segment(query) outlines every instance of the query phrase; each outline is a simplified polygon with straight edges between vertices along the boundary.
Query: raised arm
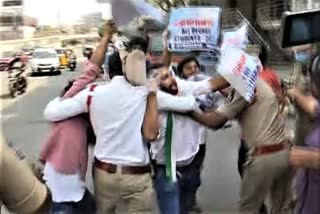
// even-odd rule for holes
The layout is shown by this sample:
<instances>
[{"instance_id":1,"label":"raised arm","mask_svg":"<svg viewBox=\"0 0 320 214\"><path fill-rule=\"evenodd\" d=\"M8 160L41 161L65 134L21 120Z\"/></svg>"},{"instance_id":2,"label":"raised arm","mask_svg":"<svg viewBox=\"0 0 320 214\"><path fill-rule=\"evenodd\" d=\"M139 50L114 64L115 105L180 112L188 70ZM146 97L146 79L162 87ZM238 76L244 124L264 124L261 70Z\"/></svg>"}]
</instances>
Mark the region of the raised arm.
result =
<instances>
[{"instance_id":1,"label":"raised arm","mask_svg":"<svg viewBox=\"0 0 320 214\"><path fill-rule=\"evenodd\" d=\"M100 76L101 72L101 67L104 61L105 55L106 51L107 53L109 43L113 35L116 31L116 27L114 21L109 21L106 25L104 34L100 42L93 53L89 63L85 68L84 72L77 78L76 79L71 88L64 96L63 98L69 98L73 96L86 87L89 83L93 82L96 78Z\"/></svg>"},{"instance_id":2,"label":"raised arm","mask_svg":"<svg viewBox=\"0 0 320 214\"><path fill-rule=\"evenodd\" d=\"M145 139L150 142L154 141L157 137L159 132L160 126L159 117L159 113L157 105L157 85L156 81L154 81L150 84L149 89L149 94L147 98L147 103L146 110L142 127L142 132Z\"/></svg>"},{"instance_id":3,"label":"raised arm","mask_svg":"<svg viewBox=\"0 0 320 214\"><path fill-rule=\"evenodd\" d=\"M195 110L197 107L195 97L191 96L174 96L168 93L166 93L162 91L158 91L157 95L158 103L158 109L162 111L171 111L180 112L182 113Z\"/></svg>"},{"instance_id":4,"label":"raised arm","mask_svg":"<svg viewBox=\"0 0 320 214\"><path fill-rule=\"evenodd\" d=\"M192 112L191 116L193 119L206 126L213 129L217 129L222 128L225 123L229 120L234 119L243 111L248 104L248 102L236 92L234 91L233 91L226 100L224 104L217 109L213 111L204 113L194 112Z\"/></svg>"},{"instance_id":5,"label":"raised arm","mask_svg":"<svg viewBox=\"0 0 320 214\"><path fill-rule=\"evenodd\" d=\"M167 30L165 30L163 34L163 50L162 61L163 65L168 67L170 66L172 57L172 53L169 51L168 47L168 43L169 31Z\"/></svg>"},{"instance_id":6,"label":"raised arm","mask_svg":"<svg viewBox=\"0 0 320 214\"><path fill-rule=\"evenodd\" d=\"M229 82L225 80L222 76L219 76L214 78L206 80L194 82L192 81L188 81L180 79L177 79L179 90L185 94L191 94L195 96L202 95L200 94L205 94L222 90L230 86Z\"/></svg>"},{"instance_id":7,"label":"raised arm","mask_svg":"<svg viewBox=\"0 0 320 214\"><path fill-rule=\"evenodd\" d=\"M88 89L85 89L73 97L72 98L62 99L58 97L48 103L46 107L44 112L44 116L47 120L52 121L59 121L72 117L79 115L79 114L87 112L87 104L86 104L89 93L90 93Z\"/></svg>"}]
</instances>

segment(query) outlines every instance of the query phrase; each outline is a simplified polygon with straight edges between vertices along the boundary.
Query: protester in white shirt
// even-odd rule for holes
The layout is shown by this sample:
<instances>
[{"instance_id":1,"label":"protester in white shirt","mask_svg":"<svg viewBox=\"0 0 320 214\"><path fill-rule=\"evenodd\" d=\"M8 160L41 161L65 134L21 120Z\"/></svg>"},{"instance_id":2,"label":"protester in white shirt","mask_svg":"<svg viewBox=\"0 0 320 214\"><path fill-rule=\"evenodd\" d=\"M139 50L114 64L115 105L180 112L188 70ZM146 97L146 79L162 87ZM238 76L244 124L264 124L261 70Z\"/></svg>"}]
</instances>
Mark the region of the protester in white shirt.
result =
<instances>
[{"instance_id":1,"label":"protester in white shirt","mask_svg":"<svg viewBox=\"0 0 320 214\"><path fill-rule=\"evenodd\" d=\"M98 213L113 213L118 203L121 199L128 203L128 208L130 213L139 212L150 213L152 206L152 184L150 176L149 159L147 147L141 133L141 129L147 116L146 103L149 104L148 95L148 88L144 86L133 86L122 76L115 76L109 84L101 85L97 86L92 93L88 88L84 90L71 99L61 100L57 98L49 103L45 111L45 117L52 121L59 121L88 111L87 101L89 96L92 96L90 108L90 112L91 122L96 135L97 142L94 150L94 154L96 159L95 168L95 175L94 179ZM194 110L196 106L195 98L191 96L187 97L175 97L162 92L157 93L151 92L153 96L158 98L158 107L163 110L187 111ZM154 140L154 135L151 137L144 135L147 140Z\"/></svg>"},{"instance_id":2,"label":"protester in white shirt","mask_svg":"<svg viewBox=\"0 0 320 214\"><path fill-rule=\"evenodd\" d=\"M190 198L187 194L194 194L193 191L189 191L181 192L181 186L198 186L187 182L190 175L190 171L187 167L193 160L198 151L202 132L198 123L194 121L190 118L184 115L176 114L172 114L172 112L165 112L161 111L160 116L160 132L159 137L155 142L151 144L151 154L154 161L156 174L155 179L155 184L160 212L163 214L175 214L184 213L186 204L191 204L186 200ZM220 81L220 78L209 80L209 79L197 82L188 81L180 79L174 76L173 72L168 70L160 70L160 89L178 97L182 96L206 94L228 86L221 84L225 81ZM178 175L176 179L176 174Z\"/></svg>"},{"instance_id":3,"label":"protester in white shirt","mask_svg":"<svg viewBox=\"0 0 320 214\"><path fill-rule=\"evenodd\" d=\"M162 213L174 214L175 213L187 213L191 211L201 212L201 208L196 204L196 193L201 184L200 173L205 154L205 143L207 136L207 129L201 125L187 117L175 116L175 123L174 127L180 131L174 131L174 142L176 154L177 170L181 176L178 177L178 184L171 183L164 179L163 166L158 171L158 192L158 199ZM200 65L195 57L185 57L179 64L177 68L177 75L191 85L198 84L197 82L209 81L209 77L204 78L200 73ZM212 107L212 105L217 105L219 99L223 98L219 92L209 93L202 95L198 94L190 88L186 90L178 88L186 92L183 93L191 93L196 94L199 102L205 107ZM168 40L169 32L165 31L163 35L163 43L164 47L163 54L163 64L169 66L171 63L171 53L168 49ZM159 159L159 156L163 155L163 150L160 152L156 151L155 159ZM219 76L215 84L225 82ZM164 126L166 126L166 122L162 120L162 114L160 114L160 121L162 121ZM161 189L167 189L171 186L170 191L161 191ZM163 164L163 161L156 160L157 164ZM183 137L178 137L175 135L180 135ZM181 154L189 154L187 155L181 156ZM180 120L182 121L180 126L179 124ZM224 86L219 89L225 88ZM165 159L163 156L161 159Z\"/></svg>"},{"instance_id":4,"label":"protester in white shirt","mask_svg":"<svg viewBox=\"0 0 320 214\"><path fill-rule=\"evenodd\" d=\"M206 151L206 144L208 132L208 128L195 122L194 129L200 132L200 135L198 141L199 145L199 149L197 153L190 164L189 164L184 168L187 168L189 172L188 180L181 182L180 189L181 194L183 194L183 201L182 205L185 212L202 212L202 210L198 203L197 204L196 195L197 191L201 185L201 174L205 157ZM210 77L200 72L200 64L196 57L191 55L191 56L186 57L180 62L177 67L177 75L183 79L194 82L196 82L210 79ZM218 91L216 92L202 95L195 97L200 104L200 108L202 111L206 111L214 109L218 107L218 105L222 103L225 97Z\"/></svg>"}]
</instances>

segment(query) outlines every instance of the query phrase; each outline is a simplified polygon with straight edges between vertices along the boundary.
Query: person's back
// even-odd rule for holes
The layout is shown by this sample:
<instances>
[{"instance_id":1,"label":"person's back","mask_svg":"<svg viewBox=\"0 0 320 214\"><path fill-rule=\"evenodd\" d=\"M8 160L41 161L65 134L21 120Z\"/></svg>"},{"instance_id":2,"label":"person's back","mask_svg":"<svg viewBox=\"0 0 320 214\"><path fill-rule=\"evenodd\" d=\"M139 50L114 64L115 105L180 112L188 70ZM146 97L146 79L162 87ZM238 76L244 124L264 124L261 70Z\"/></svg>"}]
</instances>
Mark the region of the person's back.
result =
<instances>
[{"instance_id":1,"label":"person's back","mask_svg":"<svg viewBox=\"0 0 320 214\"><path fill-rule=\"evenodd\" d=\"M146 105L146 100L148 92L145 87L141 87L133 86L129 83L127 81L124 76L115 76L109 84L99 86L95 88L91 106L90 107L90 115L93 127L95 131L97 139L95 150L95 155L99 160L109 162L123 164L132 164L132 162L137 162L139 164L148 163L148 156L146 152L143 152L147 146L143 143L143 139L141 131ZM142 154L140 161L135 156L135 154ZM119 159L119 156L124 157Z\"/></svg>"},{"instance_id":2,"label":"person's back","mask_svg":"<svg viewBox=\"0 0 320 214\"><path fill-rule=\"evenodd\" d=\"M273 144L281 142L285 140L285 136L284 132L285 128L285 122L283 118L279 113L280 109L280 104L278 99L272 88L262 79L258 79L256 86L256 94L253 103L249 105L245 111L241 115L239 119L242 129L242 131L245 141L249 147L266 144Z\"/></svg>"}]
</instances>

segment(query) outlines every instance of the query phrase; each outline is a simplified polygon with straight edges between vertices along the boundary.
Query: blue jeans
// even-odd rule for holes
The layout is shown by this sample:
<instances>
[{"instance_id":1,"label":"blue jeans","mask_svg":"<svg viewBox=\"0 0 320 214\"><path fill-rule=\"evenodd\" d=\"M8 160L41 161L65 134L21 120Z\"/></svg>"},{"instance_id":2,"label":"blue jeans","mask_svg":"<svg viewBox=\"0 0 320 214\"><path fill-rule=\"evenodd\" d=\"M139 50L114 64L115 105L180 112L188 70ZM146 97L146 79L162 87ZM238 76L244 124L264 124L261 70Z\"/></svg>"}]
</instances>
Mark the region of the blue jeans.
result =
<instances>
[{"instance_id":1,"label":"blue jeans","mask_svg":"<svg viewBox=\"0 0 320 214\"><path fill-rule=\"evenodd\" d=\"M186 213L192 209L192 207L196 205L196 194L201 184L201 174L203 167L206 151L206 144L202 144L201 146L200 144L199 150L192 161L189 165L185 166L180 170L177 170L183 175L180 179L180 183L179 181L182 202L180 203L182 204L185 211L184 212Z\"/></svg>"},{"instance_id":2,"label":"blue jeans","mask_svg":"<svg viewBox=\"0 0 320 214\"><path fill-rule=\"evenodd\" d=\"M156 165L155 188L157 196L159 208L162 214L184 214L188 213L191 209L195 202L195 196L196 192L200 185L200 172L199 168L195 169L193 165L189 165L182 167L177 167L177 182L175 183L167 180L165 173L165 166Z\"/></svg>"},{"instance_id":3,"label":"blue jeans","mask_svg":"<svg viewBox=\"0 0 320 214\"><path fill-rule=\"evenodd\" d=\"M170 181L167 180L165 173L165 169L166 168L162 167L155 166L156 170L155 181L155 187L158 203L159 208L161 214L180 214L180 208L179 191L179 187L178 183L174 183Z\"/></svg>"},{"instance_id":4,"label":"blue jeans","mask_svg":"<svg viewBox=\"0 0 320 214\"><path fill-rule=\"evenodd\" d=\"M61 202L57 203L53 202L50 214L94 214L95 212L95 203L94 198L91 193L87 190L86 191L82 199L78 202Z\"/></svg>"}]
</instances>

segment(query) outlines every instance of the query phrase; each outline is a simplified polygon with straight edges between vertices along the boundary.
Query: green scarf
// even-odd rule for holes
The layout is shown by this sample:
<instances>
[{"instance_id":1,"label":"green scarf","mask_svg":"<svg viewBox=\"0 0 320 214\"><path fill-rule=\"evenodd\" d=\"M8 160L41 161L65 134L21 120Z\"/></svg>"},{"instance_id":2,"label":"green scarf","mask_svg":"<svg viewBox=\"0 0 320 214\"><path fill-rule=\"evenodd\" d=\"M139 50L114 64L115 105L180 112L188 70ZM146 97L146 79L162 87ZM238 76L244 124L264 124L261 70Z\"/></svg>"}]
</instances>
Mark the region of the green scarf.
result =
<instances>
[{"instance_id":1,"label":"green scarf","mask_svg":"<svg viewBox=\"0 0 320 214\"><path fill-rule=\"evenodd\" d=\"M176 182L177 178L176 177L176 163L174 154L174 148L172 144L173 132L173 125L174 121L173 120L173 116L172 112L168 112L166 126L165 145L165 162L166 178L170 181Z\"/></svg>"}]
</instances>

